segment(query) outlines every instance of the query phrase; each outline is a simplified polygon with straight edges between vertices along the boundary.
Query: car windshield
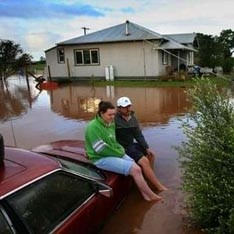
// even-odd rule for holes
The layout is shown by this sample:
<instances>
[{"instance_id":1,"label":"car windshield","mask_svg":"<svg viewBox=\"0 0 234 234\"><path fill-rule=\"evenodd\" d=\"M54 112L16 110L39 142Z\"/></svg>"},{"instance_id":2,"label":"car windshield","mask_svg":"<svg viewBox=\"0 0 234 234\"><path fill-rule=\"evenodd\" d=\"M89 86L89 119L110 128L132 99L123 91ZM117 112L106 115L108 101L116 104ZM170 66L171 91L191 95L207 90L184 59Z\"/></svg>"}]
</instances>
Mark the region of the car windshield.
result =
<instances>
[{"instance_id":1,"label":"car windshield","mask_svg":"<svg viewBox=\"0 0 234 234\"><path fill-rule=\"evenodd\" d=\"M105 180L105 176L103 174L99 169L92 165L83 163L79 163L67 160L68 159L57 158L57 159L61 164L64 168L75 172L77 174L82 175L89 178L96 180L102 181Z\"/></svg>"},{"instance_id":2,"label":"car windshield","mask_svg":"<svg viewBox=\"0 0 234 234\"><path fill-rule=\"evenodd\" d=\"M11 230L9 225L4 217L4 216L1 211L1 208L0 210L0 233L7 234L9 234L13 233L12 230Z\"/></svg>"},{"instance_id":3,"label":"car windshield","mask_svg":"<svg viewBox=\"0 0 234 234\"><path fill-rule=\"evenodd\" d=\"M52 230L76 209L89 200L92 195L93 197L97 190L96 184L88 180L64 171L58 171L55 173L51 174L20 190L6 198L8 203L21 220L26 226L30 233L40 234L44 233L48 233Z\"/></svg>"}]
</instances>

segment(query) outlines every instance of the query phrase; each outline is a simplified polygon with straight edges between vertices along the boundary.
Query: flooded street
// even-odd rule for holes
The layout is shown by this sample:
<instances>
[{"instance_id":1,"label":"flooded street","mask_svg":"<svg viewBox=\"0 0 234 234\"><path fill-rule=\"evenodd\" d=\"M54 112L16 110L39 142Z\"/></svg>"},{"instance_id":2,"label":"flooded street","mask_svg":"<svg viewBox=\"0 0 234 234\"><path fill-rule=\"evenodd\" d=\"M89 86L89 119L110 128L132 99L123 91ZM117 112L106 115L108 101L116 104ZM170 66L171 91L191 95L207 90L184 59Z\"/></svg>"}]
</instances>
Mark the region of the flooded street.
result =
<instances>
[{"instance_id":1,"label":"flooded street","mask_svg":"<svg viewBox=\"0 0 234 234\"><path fill-rule=\"evenodd\" d=\"M116 100L121 96L127 96L132 100L134 109L142 127L144 135L150 146L156 153L155 171L161 182L167 186L169 190L160 194L164 199L164 203L149 203L144 201L135 187L120 207L109 219L99 234L182 234L194 234L199 232L186 229L183 220L184 211L183 206L183 196L180 190L180 171L177 159L178 155L173 146L179 145L184 138L178 119L179 115L182 119L186 113L186 109L189 105L186 101L186 95L183 88L133 88L106 86L107 87L93 87L80 84L65 85L54 90L46 90L40 91L36 89L34 81L30 79L30 85L28 89L26 81L22 78L14 77L9 79L7 87L0 87L0 131L3 136L6 145L21 147L27 149L53 141L64 139L84 139L84 130L88 121L93 117L97 109L97 106L100 100L108 100L116 104Z\"/></svg>"}]
</instances>

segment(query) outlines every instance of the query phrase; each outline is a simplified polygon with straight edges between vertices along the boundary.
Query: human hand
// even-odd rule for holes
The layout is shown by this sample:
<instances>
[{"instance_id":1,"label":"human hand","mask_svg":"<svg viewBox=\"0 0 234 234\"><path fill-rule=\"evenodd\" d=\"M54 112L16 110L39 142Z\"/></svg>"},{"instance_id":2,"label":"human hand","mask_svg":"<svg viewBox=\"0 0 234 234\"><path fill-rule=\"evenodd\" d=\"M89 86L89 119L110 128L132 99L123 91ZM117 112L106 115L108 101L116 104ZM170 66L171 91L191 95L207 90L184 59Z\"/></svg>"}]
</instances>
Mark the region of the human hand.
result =
<instances>
[{"instance_id":1,"label":"human hand","mask_svg":"<svg viewBox=\"0 0 234 234\"><path fill-rule=\"evenodd\" d=\"M155 157L155 153L150 149L148 149L150 148L146 149L147 157L149 160L152 167L154 166Z\"/></svg>"},{"instance_id":2,"label":"human hand","mask_svg":"<svg viewBox=\"0 0 234 234\"><path fill-rule=\"evenodd\" d=\"M153 156L154 158L155 153L149 148L147 149L146 150L148 156Z\"/></svg>"}]
</instances>

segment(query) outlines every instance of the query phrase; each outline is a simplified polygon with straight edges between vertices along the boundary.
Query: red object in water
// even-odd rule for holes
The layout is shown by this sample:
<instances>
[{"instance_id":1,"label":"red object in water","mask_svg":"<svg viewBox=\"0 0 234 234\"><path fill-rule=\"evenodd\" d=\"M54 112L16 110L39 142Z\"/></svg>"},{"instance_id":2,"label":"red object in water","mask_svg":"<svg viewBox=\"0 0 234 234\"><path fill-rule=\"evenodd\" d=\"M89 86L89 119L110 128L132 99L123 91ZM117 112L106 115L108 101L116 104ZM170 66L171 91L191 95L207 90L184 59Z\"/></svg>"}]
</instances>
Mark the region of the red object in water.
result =
<instances>
[{"instance_id":1,"label":"red object in water","mask_svg":"<svg viewBox=\"0 0 234 234\"><path fill-rule=\"evenodd\" d=\"M41 89L50 90L58 88L58 83L56 82L44 82L40 84L40 87Z\"/></svg>"}]
</instances>

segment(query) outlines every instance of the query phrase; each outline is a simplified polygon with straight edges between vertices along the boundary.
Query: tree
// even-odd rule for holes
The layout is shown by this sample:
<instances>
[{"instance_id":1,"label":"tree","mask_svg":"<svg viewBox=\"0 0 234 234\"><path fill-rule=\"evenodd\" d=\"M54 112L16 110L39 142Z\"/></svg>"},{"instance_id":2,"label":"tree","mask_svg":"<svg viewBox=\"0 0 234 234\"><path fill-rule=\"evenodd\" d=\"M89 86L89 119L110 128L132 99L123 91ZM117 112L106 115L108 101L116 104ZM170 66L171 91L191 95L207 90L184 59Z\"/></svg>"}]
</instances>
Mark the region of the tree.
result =
<instances>
[{"instance_id":1,"label":"tree","mask_svg":"<svg viewBox=\"0 0 234 234\"><path fill-rule=\"evenodd\" d=\"M203 67L206 66L213 68L216 66L221 66L223 67L223 71L227 73L231 72L233 69L234 63L234 59L232 55L234 51L234 32L230 29L226 29L228 30L223 30L220 34L220 36L215 36L198 33L197 36L198 43L199 45L197 57L196 59L198 64L199 65Z\"/></svg>"},{"instance_id":2,"label":"tree","mask_svg":"<svg viewBox=\"0 0 234 234\"><path fill-rule=\"evenodd\" d=\"M222 62L223 58L223 53L222 55L223 48L219 41L218 42L217 37L213 37L212 35L208 35L199 33L197 35L197 39L199 44L198 55L198 65L202 66L203 67L207 66L213 68L216 66L220 66Z\"/></svg>"},{"instance_id":3,"label":"tree","mask_svg":"<svg viewBox=\"0 0 234 234\"><path fill-rule=\"evenodd\" d=\"M222 30L219 37L218 38L219 43L222 45L223 49L223 60L222 65L224 72L230 73L233 69L234 63L234 58L232 57L234 50L234 31L230 30L232 29L228 29L226 30Z\"/></svg>"},{"instance_id":4,"label":"tree","mask_svg":"<svg viewBox=\"0 0 234 234\"><path fill-rule=\"evenodd\" d=\"M183 176L183 188L186 193L186 199L190 220L209 233L216 234L234 234L234 228L234 171L234 109L226 92L219 89L207 79L199 79L194 88L189 91L188 96L192 104L192 110L188 115L188 119L183 122L183 126L184 132L187 137L187 141L182 143L182 146L178 148Z\"/></svg>"},{"instance_id":5,"label":"tree","mask_svg":"<svg viewBox=\"0 0 234 234\"><path fill-rule=\"evenodd\" d=\"M8 77L14 74L21 68L31 63L32 56L28 54L24 53L20 45L16 44L12 41L8 40L0 40L0 78L5 80Z\"/></svg>"},{"instance_id":6,"label":"tree","mask_svg":"<svg viewBox=\"0 0 234 234\"><path fill-rule=\"evenodd\" d=\"M230 30L232 29L228 29L226 30L222 30L222 33L221 31L219 38L218 36L218 41L222 44L223 48L224 56L225 59L231 57L234 51L234 31Z\"/></svg>"}]
</instances>

